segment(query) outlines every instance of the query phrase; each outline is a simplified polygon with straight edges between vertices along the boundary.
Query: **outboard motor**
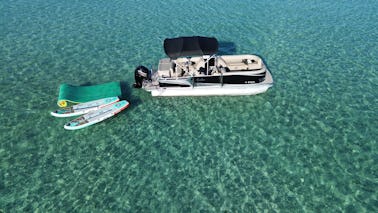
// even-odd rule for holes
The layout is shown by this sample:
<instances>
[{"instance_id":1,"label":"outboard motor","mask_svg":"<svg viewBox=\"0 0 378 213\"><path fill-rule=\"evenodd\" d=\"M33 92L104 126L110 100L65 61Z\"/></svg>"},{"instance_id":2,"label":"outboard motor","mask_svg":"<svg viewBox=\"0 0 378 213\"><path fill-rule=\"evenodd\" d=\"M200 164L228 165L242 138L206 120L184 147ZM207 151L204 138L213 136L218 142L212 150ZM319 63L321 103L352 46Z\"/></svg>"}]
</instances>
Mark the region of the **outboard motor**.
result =
<instances>
[{"instance_id":1,"label":"outboard motor","mask_svg":"<svg viewBox=\"0 0 378 213\"><path fill-rule=\"evenodd\" d=\"M134 88L141 88L144 80L151 80L151 74L149 69L145 67L140 65L135 69L134 74L135 79Z\"/></svg>"}]
</instances>

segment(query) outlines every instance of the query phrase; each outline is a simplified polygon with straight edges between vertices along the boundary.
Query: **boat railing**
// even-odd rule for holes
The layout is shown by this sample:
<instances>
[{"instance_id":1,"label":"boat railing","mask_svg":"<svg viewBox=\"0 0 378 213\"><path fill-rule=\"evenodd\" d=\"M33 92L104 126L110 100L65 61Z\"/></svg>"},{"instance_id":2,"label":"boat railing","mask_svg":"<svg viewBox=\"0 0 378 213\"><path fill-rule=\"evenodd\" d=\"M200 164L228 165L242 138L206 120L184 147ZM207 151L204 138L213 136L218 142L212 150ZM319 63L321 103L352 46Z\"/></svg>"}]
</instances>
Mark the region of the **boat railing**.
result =
<instances>
[{"instance_id":1,"label":"boat railing","mask_svg":"<svg viewBox=\"0 0 378 213\"><path fill-rule=\"evenodd\" d=\"M214 59L215 62L214 63L215 68L217 66L216 61L216 54L211 55L210 57L206 58L204 58L205 62L206 75L209 75L210 67L209 63L211 59L215 58Z\"/></svg>"},{"instance_id":2,"label":"boat railing","mask_svg":"<svg viewBox=\"0 0 378 213\"><path fill-rule=\"evenodd\" d=\"M177 78L182 76L186 74L190 75L190 67L192 62L191 61L191 57L186 57L186 61L181 60L177 59L176 60L172 60L172 62L176 65L174 70L173 70L175 73L175 77Z\"/></svg>"}]
</instances>

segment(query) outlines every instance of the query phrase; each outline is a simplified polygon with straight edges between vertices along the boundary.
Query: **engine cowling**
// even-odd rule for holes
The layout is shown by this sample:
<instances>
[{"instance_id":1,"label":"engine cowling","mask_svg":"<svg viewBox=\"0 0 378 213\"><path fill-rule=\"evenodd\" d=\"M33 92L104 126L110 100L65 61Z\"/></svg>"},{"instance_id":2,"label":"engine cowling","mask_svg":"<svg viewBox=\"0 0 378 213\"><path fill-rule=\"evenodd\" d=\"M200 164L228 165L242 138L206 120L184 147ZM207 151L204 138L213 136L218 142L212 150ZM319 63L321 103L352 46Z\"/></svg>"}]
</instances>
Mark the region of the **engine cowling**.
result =
<instances>
[{"instance_id":1,"label":"engine cowling","mask_svg":"<svg viewBox=\"0 0 378 213\"><path fill-rule=\"evenodd\" d=\"M141 88L143 85L143 81L146 80L151 80L150 71L149 69L144 66L140 65L134 71L134 76L135 80L134 87L137 88Z\"/></svg>"}]
</instances>

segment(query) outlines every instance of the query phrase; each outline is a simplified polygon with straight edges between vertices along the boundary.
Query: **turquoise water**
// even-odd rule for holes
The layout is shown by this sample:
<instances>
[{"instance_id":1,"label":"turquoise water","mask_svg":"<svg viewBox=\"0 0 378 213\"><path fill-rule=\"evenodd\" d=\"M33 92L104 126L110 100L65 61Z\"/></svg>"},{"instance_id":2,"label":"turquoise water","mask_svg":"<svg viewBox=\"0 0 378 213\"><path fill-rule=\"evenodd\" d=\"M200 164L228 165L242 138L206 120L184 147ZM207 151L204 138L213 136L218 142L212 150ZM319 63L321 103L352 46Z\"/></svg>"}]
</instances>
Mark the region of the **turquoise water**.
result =
<instances>
[{"instance_id":1,"label":"turquoise water","mask_svg":"<svg viewBox=\"0 0 378 213\"><path fill-rule=\"evenodd\" d=\"M159 1L55 0L21 0L5 1L0 2L0 154L0 212L281 212L378 212L378 150L377 145L378 123L378 75L378 2L373 0L335 1L316 0L312 1L234 1L220 0L212 3L205 1ZM156 66L159 59L165 57L162 45L164 38L191 35L214 36L220 41L222 54L239 54L252 53L262 56L273 74L275 85L266 93L255 96L231 97L199 97L153 98L146 91L132 89L133 71L137 65ZM110 81L123 81L131 106L116 117L85 129L74 131L63 130L63 126L69 119L51 117L49 112L55 110L59 84L64 82L76 85L104 83Z\"/></svg>"}]
</instances>

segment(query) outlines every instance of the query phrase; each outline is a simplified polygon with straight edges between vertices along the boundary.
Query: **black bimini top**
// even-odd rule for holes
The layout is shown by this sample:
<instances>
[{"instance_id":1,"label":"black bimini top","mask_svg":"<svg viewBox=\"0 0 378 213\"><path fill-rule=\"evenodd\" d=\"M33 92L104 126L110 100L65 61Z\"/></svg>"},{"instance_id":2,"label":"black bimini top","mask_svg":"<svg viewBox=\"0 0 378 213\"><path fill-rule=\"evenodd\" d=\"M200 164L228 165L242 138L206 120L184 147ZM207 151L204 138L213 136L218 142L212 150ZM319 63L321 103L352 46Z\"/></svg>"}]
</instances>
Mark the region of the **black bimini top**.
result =
<instances>
[{"instance_id":1,"label":"black bimini top","mask_svg":"<svg viewBox=\"0 0 378 213\"><path fill-rule=\"evenodd\" d=\"M206 55L210 55L215 54L218 50L218 42L216 38L210 37L192 36L194 37L187 37L169 38L164 40L164 49L166 54L172 59L176 59L179 57L191 56Z\"/></svg>"}]
</instances>

